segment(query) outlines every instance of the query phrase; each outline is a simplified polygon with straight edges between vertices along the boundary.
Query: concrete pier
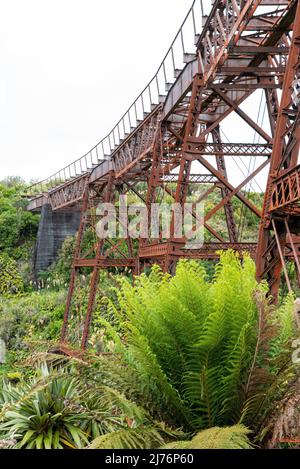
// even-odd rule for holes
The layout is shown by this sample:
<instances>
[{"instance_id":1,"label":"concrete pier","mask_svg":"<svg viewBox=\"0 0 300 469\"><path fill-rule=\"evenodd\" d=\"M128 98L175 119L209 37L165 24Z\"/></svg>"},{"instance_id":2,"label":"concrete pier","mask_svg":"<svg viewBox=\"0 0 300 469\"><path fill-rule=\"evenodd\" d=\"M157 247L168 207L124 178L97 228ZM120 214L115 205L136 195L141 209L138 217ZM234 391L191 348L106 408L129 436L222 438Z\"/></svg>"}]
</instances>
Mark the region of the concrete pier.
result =
<instances>
[{"instance_id":1,"label":"concrete pier","mask_svg":"<svg viewBox=\"0 0 300 469\"><path fill-rule=\"evenodd\" d=\"M39 272L46 270L56 259L59 251L66 237L75 235L78 229L80 220L80 214L79 210L70 210L53 212L50 204L45 204L42 208L34 256L34 273L36 277Z\"/></svg>"}]
</instances>

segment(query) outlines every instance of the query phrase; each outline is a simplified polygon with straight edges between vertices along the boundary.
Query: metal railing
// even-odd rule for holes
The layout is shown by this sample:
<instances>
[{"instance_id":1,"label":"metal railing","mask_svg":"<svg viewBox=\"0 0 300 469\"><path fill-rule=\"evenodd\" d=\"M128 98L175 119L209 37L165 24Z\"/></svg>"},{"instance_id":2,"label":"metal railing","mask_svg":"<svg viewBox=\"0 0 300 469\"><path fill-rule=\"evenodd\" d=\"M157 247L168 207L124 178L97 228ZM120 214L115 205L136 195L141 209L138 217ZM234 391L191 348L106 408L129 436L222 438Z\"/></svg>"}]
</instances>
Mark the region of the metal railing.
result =
<instances>
[{"instance_id":1,"label":"metal railing","mask_svg":"<svg viewBox=\"0 0 300 469\"><path fill-rule=\"evenodd\" d=\"M203 24L203 18L205 19L209 11L204 11L203 0L194 0L172 43L153 77L109 133L84 155L47 178L28 187L26 192L29 197L33 197L44 192L49 191L75 178L92 171L92 169L111 157L115 150L122 142L159 103L163 103L169 90L176 80L180 72L190 59L190 55L188 51L196 53L196 46ZM211 9L210 2L205 2L206 8Z\"/></svg>"}]
</instances>

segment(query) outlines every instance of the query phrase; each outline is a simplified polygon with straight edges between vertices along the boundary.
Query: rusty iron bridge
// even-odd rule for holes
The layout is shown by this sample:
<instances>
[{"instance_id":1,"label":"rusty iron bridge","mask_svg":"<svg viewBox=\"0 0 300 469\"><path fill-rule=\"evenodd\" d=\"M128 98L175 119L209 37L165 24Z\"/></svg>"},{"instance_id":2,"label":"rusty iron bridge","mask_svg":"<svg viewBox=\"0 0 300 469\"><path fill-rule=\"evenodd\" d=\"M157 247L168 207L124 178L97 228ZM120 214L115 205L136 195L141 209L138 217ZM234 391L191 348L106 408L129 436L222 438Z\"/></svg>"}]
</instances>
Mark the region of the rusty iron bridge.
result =
<instances>
[{"instance_id":1,"label":"rusty iron bridge","mask_svg":"<svg viewBox=\"0 0 300 469\"><path fill-rule=\"evenodd\" d=\"M172 272L179 258L216 259L220 250L233 249L239 252L248 251L256 259L258 279L266 279L272 295L276 298L282 271L289 289L291 288L286 265L288 260L294 261L300 280L300 167L298 163L300 139L300 0L223 0L207 1L195 0L162 62L153 77L108 135L83 156L51 176L28 189L29 210L40 212L47 206L54 213L81 211L62 334L62 343L67 343L70 320L76 313L74 303L79 274L84 267L91 271L89 294L81 330L81 348L86 349L101 269L126 269L137 275L151 264L158 263L166 271ZM166 197L182 205L196 188L201 189L196 201L217 200L214 205L208 204L204 219L205 243L197 250L185 249L185 239L175 239L171 226L169 239L100 239L96 236L97 206L101 201L118 204L120 196L125 194L140 199L150 212L151 204ZM251 191L255 184L261 185L260 174L265 174L264 202L262 207L255 204ZM256 219L259 230L257 239L247 239L245 224L248 216ZM86 249L84 239L87 232L94 237L93 249ZM226 231L220 225L218 213L222 213L226 223Z\"/></svg>"}]
</instances>

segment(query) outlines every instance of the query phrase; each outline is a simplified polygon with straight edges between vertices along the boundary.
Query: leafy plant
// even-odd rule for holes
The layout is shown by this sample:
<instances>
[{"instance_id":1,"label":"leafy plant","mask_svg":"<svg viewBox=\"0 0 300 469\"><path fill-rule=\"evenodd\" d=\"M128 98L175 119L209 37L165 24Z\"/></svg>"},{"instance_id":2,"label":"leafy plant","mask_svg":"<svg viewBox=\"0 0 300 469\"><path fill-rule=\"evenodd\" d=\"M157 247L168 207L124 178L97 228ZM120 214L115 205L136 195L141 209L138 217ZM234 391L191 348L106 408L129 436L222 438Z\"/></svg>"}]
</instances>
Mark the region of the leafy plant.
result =
<instances>
[{"instance_id":1,"label":"leafy plant","mask_svg":"<svg viewBox=\"0 0 300 469\"><path fill-rule=\"evenodd\" d=\"M7 437L13 437L17 442L15 446L18 448L36 449L49 448L57 449L65 447L82 447L86 444L87 440L85 433L79 425L80 419L78 413L67 408L66 402L74 397L77 391L75 383L73 379L49 379L49 375L45 374L43 379L28 386L23 383L22 387L13 390L6 386L1 394L4 401L4 409L2 413L4 417L4 421L0 426L0 434ZM7 402L11 403L6 407Z\"/></svg>"},{"instance_id":2,"label":"leafy plant","mask_svg":"<svg viewBox=\"0 0 300 469\"><path fill-rule=\"evenodd\" d=\"M221 428L217 427L213 427L198 433L193 437L191 441L178 441L165 445L162 449L251 449L252 447L248 437L250 430L242 425L233 425L235 426Z\"/></svg>"},{"instance_id":3,"label":"leafy plant","mask_svg":"<svg viewBox=\"0 0 300 469\"><path fill-rule=\"evenodd\" d=\"M291 362L288 345L294 330L292 320L292 302L291 298L274 316L270 323L272 308L266 298L266 285L258 286L255 280L255 267L253 262L246 254L243 262L232 252L222 253L213 281L209 282L204 268L196 261L179 261L175 277L163 274L156 265L149 276L142 275L136 279L134 285L124 278L119 281L119 290L115 290L118 302L107 300L106 317L98 317L96 327L105 331L107 339L114 342L115 358L111 356L107 365L102 358L102 373L106 372L107 379L112 385L124 390L125 394L143 405L153 417L176 427L181 427L188 432L194 432L211 427L224 427L242 422L256 428L264 421L275 399L280 399L294 373Z\"/></svg>"},{"instance_id":4,"label":"leafy plant","mask_svg":"<svg viewBox=\"0 0 300 469\"><path fill-rule=\"evenodd\" d=\"M15 260L6 255L2 255L0 258L0 296L7 296L20 293L24 290L23 282L21 276L18 271L17 264Z\"/></svg>"},{"instance_id":5,"label":"leafy plant","mask_svg":"<svg viewBox=\"0 0 300 469\"><path fill-rule=\"evenodd\" d=\"M13 448L43 449L83 448L93 440L91 447L110 448L117 444L121 448L150 447L150 443L159 446L165 442L164 436L179 436L179 432L174 432L157 423L151 422L143 409L127 399L119 392L106 386L92 386L87 380L83 380L74 367L69 364L62 368L49 370L46 366L42 365L37 376L32 379L27 383L23 381L17 385L4 381L0 390L0 405L2 409L0 413L0 438L2 442L14 440Z\"/></svg>"},{"instance_id":6,"label":"leafy plant","mask_svg":"<svg viewBox=\"0 0 300 469\"><path fill-rule=\"evenodd\" d=\"M0 299L0 337L4 339L9 350L13 351L27 348L26 341L31 340L57 340L60 334L65 302L65 292L41 291L23 295Z\"/></svg>"},{"instance_id":7,"label":"leafy plant","mask_svg":"<svg viewBox=\"0 0 300 469\"><path fill-rule=\"evenodd\" d=\"M38 216L26 211L27 201L20 196L25 186L24 182L18 178L8 178L7 180L0 182L0 249L11 255L15 254L14 250L27 243L34 239L37 232L39 218Z\"/></svg>"},{"instance_id":8,"label":"leafy plant","mask_svg":"<svg viewBox=\"0 0 300 469\"><path fill-rule=\"evenodd\" d=\"M140 426L137 428L129 428L120 430L98 437L89 445L88 449L151 449L156 448L163 444L164 440L162 436L156 428L150 425L148 426Z\"/></svg>"}]
</instances>

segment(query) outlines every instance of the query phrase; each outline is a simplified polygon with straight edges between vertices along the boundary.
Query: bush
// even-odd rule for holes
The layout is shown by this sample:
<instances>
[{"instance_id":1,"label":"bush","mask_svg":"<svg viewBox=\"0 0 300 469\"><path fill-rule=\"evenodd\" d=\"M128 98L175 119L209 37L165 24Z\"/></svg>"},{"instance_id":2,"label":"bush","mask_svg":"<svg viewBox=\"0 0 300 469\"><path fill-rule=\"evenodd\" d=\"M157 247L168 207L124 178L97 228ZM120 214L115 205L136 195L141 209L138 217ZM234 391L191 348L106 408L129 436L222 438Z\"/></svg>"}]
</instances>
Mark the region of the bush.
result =
<instances>
[{"instance_id":1,"label":"bush","mask_svg":"<svg viewBox=\"0 0 300 469\"><path fill-rule=\"evenodd\" d=\"M27 340L58 340L60 334L65 305L65 299L66 295L65 291L57 292L42 291L23 295L17 298L4 299L0 300L0 335L6 342L9 349L16 350L25 349Z\"/></svg>"},{"instance_id":2,"label":"bush","mask_svg":"<svg viewBox=\"0 0 300 469\"><path fill-rule=\"evenodd\" d=\"M183 427L187 431L196 431L215 426L221 427L235 424L241 421L253 428L262 425L268 413L285 390L292 372L290 341L295 331L293 320L293 298L289 297L283 307L274 315L266 297L266 285L258 286L255 280L255 267L253 261L245 254L243 264L233 252L222 253L213 281L209 282L204 268L195 261L179 261L175 277L163 274L157 266L153 268L149 277L142 275L137 278L134 285L122 277L117 293L118 302L107 301L106 319L98 317L98 328L106 331L107 339L113 340L117 358L114 371L112 358L107 364L107 372L124 391L142 403L154 417L171 425ZM276 363L280 363L280 372Z\"/></svg>"},{"instance_id":3,"label":"bush","mask_svg":"<svg viewBox=\"0 0 300 469\"><path fill-rule=\"evenodd\" d=\"M22 277L18 271L17 264L14 259L10 258L6 255L2 255L0 258L0 295L5 296L14 295L23 292L24 288Z\"/></svg>"},{"instance_id":4,"label":"bush","mask_svg":"<svg viewBox=\"0 0 300 469\"><path fill-rule=\"evenodd\" d=\"M38 216L26 211L27 201L21 197L21 193L25 185L20 183L13 185L7 182L0 183L0 250L3 250L12 255L14 254L14 249L27 242L35 238L37 232L39 220Z\"/></svg>"},{"instance_id":5,"label":"bush","mask_svg":"<svg viewBox=\"0 0 300 469\"><path fill-rule=\"evenodd\" d=\"M202 431L195 435L191 441L178 441L165 445L164 449L251 449L252 447L248 437L249 433L252 433L247 428L242 425L234 425L236 426L222 428L214 427Z\"/></svg>"}]
</instances>

